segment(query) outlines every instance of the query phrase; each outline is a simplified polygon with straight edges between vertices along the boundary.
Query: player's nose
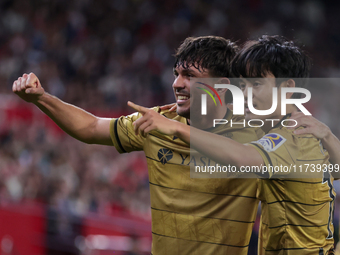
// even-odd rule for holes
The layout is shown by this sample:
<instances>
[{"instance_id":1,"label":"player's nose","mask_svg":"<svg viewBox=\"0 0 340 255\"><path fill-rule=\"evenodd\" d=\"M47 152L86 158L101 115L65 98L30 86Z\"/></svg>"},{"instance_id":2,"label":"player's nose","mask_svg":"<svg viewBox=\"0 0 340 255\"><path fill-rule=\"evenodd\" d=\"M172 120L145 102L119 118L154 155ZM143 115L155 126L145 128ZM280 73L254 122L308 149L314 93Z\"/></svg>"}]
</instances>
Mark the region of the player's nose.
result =
<instances>
[{"instance_id":1,"label":"player's nose","mask_svg":"<svg viewBox=\"0 0 340 255\"><path fill-rule=\"evenodd\" d=\"M181 89L185 88L186 84L185 79L180 75L178 76L177 76L173 83L173 88L176 89Z\"/></svg>"}]
</instances>

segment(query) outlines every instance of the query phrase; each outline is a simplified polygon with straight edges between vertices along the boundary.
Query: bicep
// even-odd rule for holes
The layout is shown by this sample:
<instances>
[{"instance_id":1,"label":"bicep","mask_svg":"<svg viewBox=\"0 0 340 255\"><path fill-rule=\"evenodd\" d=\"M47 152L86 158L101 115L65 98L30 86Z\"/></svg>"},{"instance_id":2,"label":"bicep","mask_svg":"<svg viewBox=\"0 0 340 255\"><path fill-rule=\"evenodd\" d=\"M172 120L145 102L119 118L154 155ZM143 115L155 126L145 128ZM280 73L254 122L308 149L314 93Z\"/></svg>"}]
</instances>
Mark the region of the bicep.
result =
<instances>
[{"instance_id":1,"label":"bicep","mask_svg":"<svg viewBox=\"0 0 340 255\"><path fill-rule=\"evenodd\" d=\"M94 129L93 139L95 144L108 145L113 146L113 143L110 134L110 123L112 119L110 118L97 118L97 120Z\"/></svg>"}]
</instances>

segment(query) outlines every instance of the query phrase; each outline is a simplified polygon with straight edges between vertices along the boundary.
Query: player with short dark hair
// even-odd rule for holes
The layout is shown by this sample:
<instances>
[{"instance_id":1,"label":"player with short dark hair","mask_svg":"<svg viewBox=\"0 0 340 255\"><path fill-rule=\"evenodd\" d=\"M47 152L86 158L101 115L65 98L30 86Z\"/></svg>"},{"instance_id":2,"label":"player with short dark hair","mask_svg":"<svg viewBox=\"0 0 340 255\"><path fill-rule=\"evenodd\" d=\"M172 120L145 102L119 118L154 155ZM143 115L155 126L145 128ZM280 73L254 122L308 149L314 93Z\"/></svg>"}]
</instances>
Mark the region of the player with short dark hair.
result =
<instances>
[{"instance_id":1,"label":"player with short dark hair","mask_svg":"<svg viewBox=\"0 0 340 255\"><path fill-rule=\"evenodd\" d=\"M231 66L231 72L234 77L255 78L264 77L271 73L275 78L276 85L278 86L288 78L300 78L295 80L295 86L303 88L307 86L307 82L311 65L311 60L304 52L291 41L289 41L282 37L278 36L268 36L264 35L257 41L249 41L242 48ZM291 96L291 98L298 98L302 94L296 94Z\"/></svg>"},{"instance_id":2,"label":"player with short dark hair","mask_svg":"<svg viewBox=\"0 0 340 255\"><path fill-rule=\"evenodd\" d=\"M333 248L334 240L333 235L334 231L333 220L335 193L332 183L333 179L327 170L321 178L295 178L294 172L287 176L281 174L276 175L270 172L270 179L262 179L260 191L262 214L261 232L259 246L259 254L277 254L283 251L287 254L309 254L313 252L320 254L328 254ZM256 42L243 48L233 61L232 70L237 77L266 77L275 76L276 85L280 87L306 87L306 79L309 75L311 63L307 55L292 42L278 36L263 36ZM279 123L273 128L264 127L263 130L268 134L257 142L249 144L260 154L264 164L273 166L315 164L329 164L329 156L320 144L319 140L309 135L297 136ZM254 84L245 81L240 84L246 96L248 87L252 87L254 92L253 102L258 106L264 106L266 101L260 88L255 89ZM281 107L269 118L278 118L282 119L289 118L291 113L297 109L290 105L286 107L288 115L282 117L280 113ZM273 144L271 148L264 146L262 142L274 135L270 134L275 134L277 138L285 139ZM257 116L247 111L246 120ZM271 86L265 88L266 84L260 84L259 87L263 86L265 90L270 90ZM294 94L289 98L294 98ZM269 109L265 107L261 109Z\"/></svg>"},{"instance_id":3,"label":"player with short dark hair","mask_svg":"<svg viewBox=\"0 0 340 255\"><path fill-rule=\"evenodd\" d=\"M142 115L137 113L115 119L99 118L81 109L66 103L46 93L35 75L31 73L30 75L25 74L13 83L13 91L26 101L34 103L66 132L70 135L83 142L107 145L114 145L120 153L143 150L147 159L149 175L152 218L152 255L230 254L237 255L246 255L254 222L256 217L258 204L257 193L257 179L190 179L189 164L207 164L205 157L196 153L190 154L190 147L175 136L162 135L156 132L145 137L135 133L133 123ZM177 113L155 107L151 111L162 114L165 118L188 125L190 114L190 104L194 99L190 94L190 78L204 78L219 77L226 80L229 75L229 65L237 50L236 45L229 40L214 36L195 37L187 38L177 51L174 71L175 79L173 87L177 103ZM253 129L224 127L213 128L213 133L231 137L241 143L244 143L259 139ZM232 116L232 113L225 104L218 111L210 112L214 117L237 121L241 118ZM225 100L225 90L216 90L221 99Z\"/></svg>"},{"instance_id":4,"label":"player with short dark hair","mask_svg":"<svg viewBox=\"0 0 340 255\"><path fill-rule=\"evenodd\" d=\"M281 172L269 171L266 178L261 179L259 188L262 208L262 219L259 246L259 254L295 254L333 254L334 240L333 218L335 194L333 187L333 180L327 168L317 176L306 174L304 178L296 178L295 171ZM139 106L129 103L137 110L143 113L143 117L136 121L135 128L146 133L155 130L165 134L177 136L198 151L219 163L225 165L231 164L236 166L240 169L244 166L270 167L291 166L303 167L304 173L306 169L305 164L314 164L329 166L329 156L318 139L308 134L297 135L291 130L281 125L281 121L271 128L270 122L262 127L266 134L259 140L246 145L241 144L226 137L222 137L191 127L186 126L170 121ZM240 86L247 99L249 89L253 90L252 99L254 106L257 110L266 110L270 108L272 103L273 88L293 88L299 84L304 84L304 80L309 74L310 63L305 53L291 42L282 37L276 36L263 36L259 40L247 43L234 59L231 66L234 74L240 78ZM297 110L295 105L287 105L287 116L281 116L281 100L278 96L278 107L274 112L265 116L254 115L247 108L245 119L287 119L292 112ZM288 97L292 97L293 93L287 93ZM290 72L289 68L295 69Z\"/></svg>"},{"instance_id":5,"label":"player with short dark hair","mask_svg":"<svg viewBox=\"0 0 340 255\"><path fill-rule=\"evenodd\" d=\"M213 77L230 77L230 68L224 64L226 63L230 63L236 54L238 50L238 46L233 42L229 40L219 37L213 36L206 36L199 39L195 37L187 37L177 50L175 54L175 59L174 68L181 67L184 69L188 69L192 66L201 71L205 70L209 70L210 76ZM216 40L217 37L220 40Z\"/></svg>"}]
</instances>

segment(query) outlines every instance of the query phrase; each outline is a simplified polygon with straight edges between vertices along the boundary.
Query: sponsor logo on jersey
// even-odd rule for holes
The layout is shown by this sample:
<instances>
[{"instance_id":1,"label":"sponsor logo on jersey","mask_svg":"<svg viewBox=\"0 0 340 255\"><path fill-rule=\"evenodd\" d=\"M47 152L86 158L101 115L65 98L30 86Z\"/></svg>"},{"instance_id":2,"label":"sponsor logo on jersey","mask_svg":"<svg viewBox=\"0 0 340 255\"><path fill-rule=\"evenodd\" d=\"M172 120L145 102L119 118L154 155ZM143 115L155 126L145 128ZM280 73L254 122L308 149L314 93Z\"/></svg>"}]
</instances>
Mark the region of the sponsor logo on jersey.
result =
<instances>
[{"instance_id":1,"label":"sponsor logo on jersey","mask_svg":"<svg viewBox=\"0 0 340 255\"><path fill-rule=\"evenodd\" d=\"M286 140L284 137L278 134L274 133L271 133L266 135L259 140L252 143L256 143L262 146L267 152L271 152L274 151L280 147Z\"/></svg>"},{"instance_id":2,"label":"sponsor logo on jersey","mask_svg":"<svg viewBox=\"0 0 340 255\"><path fill-rule=\"evenodd\" d=\"M160 161L163 165L167 163L167 162L173 158L173 151L170 150L166 148L161 148L158 152L158 157Z\"/></svg>"}]
</instances>

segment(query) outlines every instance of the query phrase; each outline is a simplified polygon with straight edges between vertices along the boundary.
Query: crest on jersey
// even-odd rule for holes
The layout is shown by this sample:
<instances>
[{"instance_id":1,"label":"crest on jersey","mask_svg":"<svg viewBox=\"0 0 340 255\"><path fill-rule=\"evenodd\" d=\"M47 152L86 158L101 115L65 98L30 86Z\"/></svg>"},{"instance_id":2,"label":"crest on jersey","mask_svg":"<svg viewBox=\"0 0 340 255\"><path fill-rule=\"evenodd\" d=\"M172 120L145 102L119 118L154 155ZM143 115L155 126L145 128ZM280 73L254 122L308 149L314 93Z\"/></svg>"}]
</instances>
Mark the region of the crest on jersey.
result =
<instances>
[{"instance_id":1,"label":"crest on jersey","mask_svg":"<svg viewBox=\"0 0 340 255\"><path fill-rule=\"evenodd\" d=\"M280 147L286 140L284 137L278 134L274 133L270 133L261 138L260 140L253 142L259 144L268 152L274 151Z\"/></svg>"},{"instance_id":2,"label":"crest on jersey","mask_svg":"<svg viewBox=\"0 0 340 255\"><path fill-rule=\"evenodd\" d=\"M172 159L173 155L173 151L170 150L166 148L161 148L158 152L158 157L160 161L163 165L167 163L168 161Z\"/></svg>"}]
</instances>

